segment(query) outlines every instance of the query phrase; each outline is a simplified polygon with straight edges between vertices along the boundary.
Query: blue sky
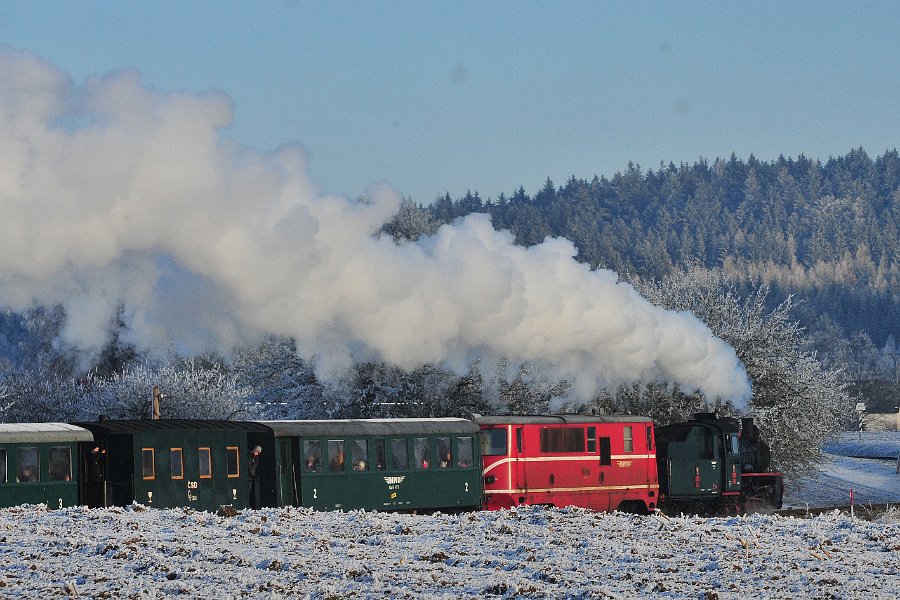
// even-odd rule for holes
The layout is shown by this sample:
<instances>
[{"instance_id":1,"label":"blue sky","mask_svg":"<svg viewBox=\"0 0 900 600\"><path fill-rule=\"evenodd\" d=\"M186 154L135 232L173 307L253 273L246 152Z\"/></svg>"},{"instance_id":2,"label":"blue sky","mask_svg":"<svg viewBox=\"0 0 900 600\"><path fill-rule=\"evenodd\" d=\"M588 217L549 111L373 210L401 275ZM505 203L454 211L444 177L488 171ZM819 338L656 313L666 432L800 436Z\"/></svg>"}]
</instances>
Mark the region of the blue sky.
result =
<instances>
[{"instance_id":1,"label":"blue sky","mask_svg":"<svg viewBox=\"0 0 900 600\"><path fill-rule=\"evenodd\" d=\"M121 68L138 68L147 84L159 90L223 91L233 99L236 120L225 136L265 150L296 140L309 150L311 179L324 191L356 196L372 181L386 181L418 202L429 202L446 191L455 197L477 190L484 198L512 192L520 185L535 193L549 176L559 186L569 177L610 176L633 160L646 169L665 163L754 154L762 160L801 154L823 160L862 145L872 157L896 146L900 133L900 55L897 51L900 4L889 2L561 2L171 2L3 1L0 5L0 44L35 53L70 73L75 80Z\"/></svg>"}]
</instances>

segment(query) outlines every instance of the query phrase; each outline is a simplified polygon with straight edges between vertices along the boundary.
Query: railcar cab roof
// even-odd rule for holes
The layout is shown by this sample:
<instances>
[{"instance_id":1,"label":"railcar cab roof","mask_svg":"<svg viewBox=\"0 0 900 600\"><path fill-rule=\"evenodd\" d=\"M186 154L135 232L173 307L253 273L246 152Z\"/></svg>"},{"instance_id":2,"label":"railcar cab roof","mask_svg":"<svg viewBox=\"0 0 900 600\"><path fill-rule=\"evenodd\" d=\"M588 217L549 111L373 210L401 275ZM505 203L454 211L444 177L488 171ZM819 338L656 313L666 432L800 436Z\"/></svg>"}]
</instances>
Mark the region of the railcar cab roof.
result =
<instances>
[{"instance_id":1,"label":"railcar cab roof","mask_svg":"<svg viewBox=\"0 0 900 600\"><path fill-rule=\"evenodd\" d=\"M5 423L0 425L0 443L44 443L67 442L93 442L93 436L90 431L82 427L65 423Z\"/></svg>"},{"instance_id":2,"label":"railcar cab roof","mask_svg":"<svg viewBox=\"0 0 900 600\"><path fill-rule=\"evenodd\" d=\"M395 436L421 434L441 434L478 433L479 427L470 420L455 418L410 418L408 419L366 419L330 420L261 421L256 423L268 427L276 437L309 436Z\"/></svg>"},{"instance_id":3,"label":"railcar cab roof","mask_svg":"<svg viewBox=\"0 0 900 600\"><path fill-rule=\"evenodd\" d=\"M475 423L482 425L534 424L576 424L633 422L644 423L650 423L651 419L645 416L633 415L592 415L570 414L560 414L556 415L503 415L479 416L474 419Z\"/></svg>"}]
</instances>

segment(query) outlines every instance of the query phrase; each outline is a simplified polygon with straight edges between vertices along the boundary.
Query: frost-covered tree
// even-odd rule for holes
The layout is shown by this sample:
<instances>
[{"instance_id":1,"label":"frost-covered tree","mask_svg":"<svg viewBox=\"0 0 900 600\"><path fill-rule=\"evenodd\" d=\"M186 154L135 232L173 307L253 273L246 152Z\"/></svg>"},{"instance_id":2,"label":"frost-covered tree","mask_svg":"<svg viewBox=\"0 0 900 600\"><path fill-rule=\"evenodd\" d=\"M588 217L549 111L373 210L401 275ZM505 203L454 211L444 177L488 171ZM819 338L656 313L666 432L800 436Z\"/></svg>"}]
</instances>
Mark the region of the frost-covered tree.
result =
<instances>
[{"instance_id":1,"label":"frost-covered tree","mask_svg":"<svg viewBox=\"0 0 900 600\"><path fill-rule=\"evenodd\" d=\"M441 224L426 210L408 198L404 198L396 215L382 227L381 231L393 237L395 241L404 240L415 241L421 237L434 234Z\"/></svg>"},{"instance_id":2,"label":"frost-covered tree","mask_svg":"<svg viewBox=\"0 0 900 600\"><path fill-rule=\"evenodd\" d=\"M708 324L713 333L730 344L746 367L753 388L752 413L764 435L770 442L775 463L790 473L804 470L821 458L821 444L839 429L850 409L851 401L838 369L824 368L807 345L803 330L791 316L793 304L790 298L772 310L766 308L766 288L760 288L748 297L742 299L720 270L708 270L695 267L686 272L673 274L661 282L635 281L637 288L650 300L669 309L689 311Z\"/></svg>"},{"instance_id":3,"label":"frost-covered tree","mask_svg":"<svg viewBox=\"0 0 900 600\"><path fill-rule=\"evenodd\" d=\"M244 388L248 391L247 406L255 418L272 419L316 419L329 418L332 414L333 394L330 386L321 384L315 376L313 366L299 357L295 341L291 338L270 336L255 345L242 348L235 352L232 368Z\"/></svg>"},{"instance_id":4,"label":"frost-covered tree","mask_svg":"<svg viewBox=\"0 0 900 600\"><path fill-rule=\"evenodd\" d=\"M242 386L237 377L218 362L189 359L180 362L161 365L133 362L120 373L115 373L104 379L94 378L86 384L88 389L78 411L91 420L101 414L115 419L148 418L153 414L151 404L153 387L158 385L161 393L160 411L162 418L207 419L224 419L247 418L246 407L247 390Z\"/></svg>"}]
</instances>

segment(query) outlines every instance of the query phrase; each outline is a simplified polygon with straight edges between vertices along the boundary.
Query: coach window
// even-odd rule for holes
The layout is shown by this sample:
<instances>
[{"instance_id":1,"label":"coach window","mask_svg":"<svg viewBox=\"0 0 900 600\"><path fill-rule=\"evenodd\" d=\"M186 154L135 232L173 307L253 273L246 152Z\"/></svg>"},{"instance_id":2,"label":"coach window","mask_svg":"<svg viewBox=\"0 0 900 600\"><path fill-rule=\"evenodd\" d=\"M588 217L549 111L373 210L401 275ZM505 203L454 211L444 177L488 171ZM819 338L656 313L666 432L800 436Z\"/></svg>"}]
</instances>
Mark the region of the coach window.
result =
<instances>
[{"instance_id":1,"label":"coach window","mask_svg":"<svg viewBox=\"0 0 900 600\"><path fill-rule=\"evenodd\" d=\"M183 455L183 448L170 448L170 465L171 479L176 480L180 480L184 478Z\"/></svg>"},{"instance_id":2,"label":"coach window","mask_svg":"<svg viewBox=\"0 0 900 600\"><path fill-rule=\"evenodd\" d=\"M438 464L440 468L447 468L453 466L451 447L451 437L442 437L437 439L438 449Z\"/></svg>"},{"instance_id":3,"label":"coach window","mask_svg":"<svg viewBox=\"0 0 900 600\"><path fill-rule=\"evenodd\" d=\"M596 427L587 427L587 453L595 453L597 448L596 443Z\"/></svg>"},{"instance_id":4,"label":"coach window","mask_svg":"<svg viewBox=\"0 0 900 600\"><path fill-rule=\"evenodd\" d=\"M321 472L321 442L318 440L305 440L303 447L304 448L305 464L304 468L308 472Z\"/></svg>"},{"instance_id":5,"label":"coach window","mask_svg":"<svg viewBox=\"0 0 900 600\"><path fill-rule=\"evenodd\" d=\"M415 468L420 469L429 469L431 461L429 443L429 438L414 438L414 448Z\"/></svg>"},{"instance_id":6,"label":"coach window","mask_svg":"<svg viewBox=\"0 0 900 600\"><path fill-rule=\"evenodd\" d=\"M38 447L22 447L17 449L17 482L36 482L40 480L40 468Z\"/></svg>"},{"instance_id":7,"label":"coach window","mask_svg":"<svg viewBox=\"0 0 900 600\"><path fill-rule=\"evenodd\" d=\"M235 446L228 446L226 449L226 472L227 478L237 478L240 476L239 459L239 448Z\"/></svg>"},{"instance_id":8,"label":"coach window","mask_svg":"<svg viewBox=\"0 0 900 600\"><path fill-rule=\"evenodd\" d=\"M633 452L633 430L632 426L624 426L623 430L624 452Z\"/></svg>"},{"instance_id":9,"label":"coach window","mask_svg":"<svg viewBox=\"0 0 900 600\"><path fill-rule=\"evenodd\" d=\"M0 448L0 483L7 483L7 450Z\"/></svg>"},{"instance_id":10,"label":"coach window","mask_svg":"<svg viewBox=\"0 0 900 600\"><path fill-rule=\"evenodd\" d=\"M142 458L141 462L142 464L142 478L145 480L151 480L155 479L155 450L152 448L142 448L141 452Z\"/></svg>"},{"instance_id":11,"label":"coach window","mask_svg":"<svg viewBox=\"0 0 900 600\"><path fill-rule=\"evenodd\" d=\"M344 440L328 440L329 472L340 472L344 471L345 460L344 447Z\"/></svg>"},{"instance_id":12,"label":"coach window","mask_svg":"<svg viewBox=\"0 0 900 600\"><path fill-rule=\"evenodd\" d=\"M385 439L375 439L375 468L380 471L385 469L386 464L385 459Z\"/></svg>"},{"instance_id":13,"label":"coach window","mask_svg":"<svg viewBox=\"0 0 900 600\"><path fill-rule=\"evenodd\" d=\"M201 479L212 478L211 459L211 451L209 447L202 447L198 449L199 465L199 475Z\"/></svg>"},{"instance_id":14,"label":"coach window","mask_svg":"<svg viewBox=\"0 0 900 600\"><path fill-rule=\"evenodd\" d=\"M507 430L504 428L495 428L482 431L481 435L482 455L490 456L507 455Z\"/></svg>"},{"instance_id":15,"label":"coach window","mask_svg":"<svg viewBox=\"0 0 900 600\"><path fill-rule=\"evenodd\" d=\"M458 444L457 445L458 449L457 454L457 465L462 468L466 468L471 467L474 461L473 458L473 445L471 437L461 437L457 439Z\"/></svg>"},{"instance_id":16,"label":"coach window","mask_svg":"<svg viewBox=\"0 0 900 600\"><path fill-rule=\"evenodd\" d=\"M352 469L355 471L368 471L368 444L367 440L352 440L351 451Z\"/></svg>"},{"instance_id":17,"label":"coach window","mask_svg":"<svg viewBox=\"0 0 900 600\"><path fill-rule=\"evenodd\" d=\"M392 439L390 444L391 448L391 468L397 470L404 470L408 469L408 458L407 439Z\"/></svg>"},{"instance_id":18,"label":"coach window","mask_svg":"<svg viewBox=\"0 0 900 600\"><path fill-rule=\"evenodd\" d=\"M61 447L53 447L49 448L49 477L51 481L70 481L72 473L71 470L71 448L66 446Z\"/></svg>"}]
</instances>

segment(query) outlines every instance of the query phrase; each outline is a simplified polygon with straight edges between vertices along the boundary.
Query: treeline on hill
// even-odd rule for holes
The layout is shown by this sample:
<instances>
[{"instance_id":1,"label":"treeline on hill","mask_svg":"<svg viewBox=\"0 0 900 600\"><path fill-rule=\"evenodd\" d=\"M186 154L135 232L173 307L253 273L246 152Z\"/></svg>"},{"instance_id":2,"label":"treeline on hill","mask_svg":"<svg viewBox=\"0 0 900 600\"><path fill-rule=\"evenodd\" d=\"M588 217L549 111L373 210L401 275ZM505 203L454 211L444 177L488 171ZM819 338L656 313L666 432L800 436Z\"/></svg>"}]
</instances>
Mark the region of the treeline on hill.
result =
<instances>
[{"instance_id":1,"label":"treeline on hill","mask_svg":"<svg viewBox=\"0 0 900 600\"><path fill-rule=\"evenodd\" d=\"M485 202L476 192L453 200L446 194L427 209L440 224L473 212L489 212L496 228L512 230L521 245L539 244L546 236L563 236L577 245L579 261L656 281L695 265L719 269L744 292L766 285L773 306L793 294L797 319L810 331L838 327L847 338L862 331L881 349L891 334L896 340L900 329L900 156L894 149L873 160L860 148L824 163L801 156L764 162L753 157L676 165L672 163L645 171L633 164L610 179L595 177L589 181L572 177L560 188L549 181L532 197L523 190Z\"/></svg>"},{"instance_id":2,"label":"treeline on hill","mask_svg":"<svg viewBox=\"0 0 900 600\"><path fill-rule=\"evenodd\" d=\"M665 166L645 172L635 165L609 179L571 180L558 189L550 181L532 197L523 190L486 202L474 193L455 200L446 195L425 208L407 199L381 232L401 244L436 231L440 224L474 212L490 212L495 226L512 230L521 245L539 244L547 236L565 236L577 245L580 261L617 271L653 302L670 309L692 311L737 352L753 385L752 411L772 444L775 463L789 471L803 470L818 458L821 442L841 427L852 426L852 407L859 400L896 411L895 371L900 307L900 156L893 150L872 161L861 148L824 164L803 158L761 162L754 158ZM406 372L383 364L357 364L339 381L318 381L314 365L300 358L315 354L315 349L298 349L293 339L268 338L224 356L143 355L123 342L126 324L113 315L106 349L87 363L79 349L60 343L66 316L60 307L35 306L21 314L0 310L0 421L93 420L101 413L111 418L147 418L152 385L158 385L165 396L162 409L165 418L223 418L268 419L441 416L466 416L472 413L535 413L576 408L567 398L569 385L528 364L510 368L497 356L497 372L486 372L476 363L462 376L437 363ZM588 407L650 415L660 425L688 418L700 409L735 415L747 409L681 392L673 382L634 382L595 396Z\"/></svg>"}]
</instances>

